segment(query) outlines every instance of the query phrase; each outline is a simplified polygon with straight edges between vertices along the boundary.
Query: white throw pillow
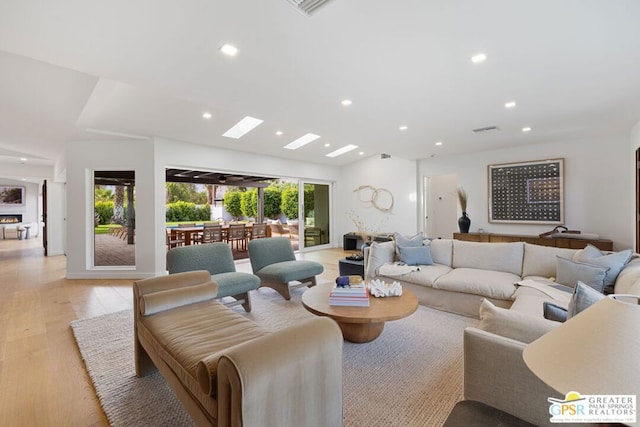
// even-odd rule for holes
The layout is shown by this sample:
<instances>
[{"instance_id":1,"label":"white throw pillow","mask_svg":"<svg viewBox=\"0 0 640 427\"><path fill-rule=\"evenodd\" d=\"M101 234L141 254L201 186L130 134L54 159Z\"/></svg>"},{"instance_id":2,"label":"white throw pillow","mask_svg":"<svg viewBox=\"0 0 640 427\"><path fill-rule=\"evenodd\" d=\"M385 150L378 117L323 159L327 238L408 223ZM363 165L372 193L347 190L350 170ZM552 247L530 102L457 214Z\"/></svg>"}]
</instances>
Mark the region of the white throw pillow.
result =
<instances>
[{"instance_id":1,"label":"white throw pillow","mask_svg":"<svg viewBox=\"0 0 640 427\"><path fill-rule=\"evenodd\" d=\"M368 250L368 256L366 264L365 278L372 278L377 276L378 268L384 264L389 263L394 261L395 253L395 245L393 241L387 242L373 242Z\"/></svg>"}]
</instances>

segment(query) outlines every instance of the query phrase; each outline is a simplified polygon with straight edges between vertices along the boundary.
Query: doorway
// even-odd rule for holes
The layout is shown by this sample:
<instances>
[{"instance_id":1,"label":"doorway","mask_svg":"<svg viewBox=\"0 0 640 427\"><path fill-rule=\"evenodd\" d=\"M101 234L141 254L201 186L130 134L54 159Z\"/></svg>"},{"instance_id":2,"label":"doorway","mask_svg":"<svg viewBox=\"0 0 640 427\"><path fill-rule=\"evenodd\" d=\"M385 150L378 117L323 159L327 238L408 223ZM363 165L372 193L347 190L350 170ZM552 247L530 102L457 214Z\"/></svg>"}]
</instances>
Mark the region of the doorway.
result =
<instances>
[{"instance_id":1,"label":"doorway","mask_svg":"<svg viewBox=\"0 0 640 427\"><path fill-rule=\"evenodd\" d=\"M135 171L94 171L94 204L93 208L94 224L94 267L108 267L135 266Z\"/></svg>"},{"instance_id":2,"label":"doorway","mask_svg":"<svg viewBox=\"0 0 640 427\"><path fill-rule=\"evenodd\" d=\"M317 183L302 182L300 188L303 194L299 198L303 201L300 208L301 216L303 219L303 232L300 237L302 247L306 248L327 245L330 243L330 185Z\"/></svg>"},{"instance_id":3,"label":"doorway","mask_svg":"<svg viewBox=\"0 0 640 427\"><path fill-rule=\"evenodd\" d=\"M453 174L446 175L423 176L424 200L423 212L424 212L424 224L425 235L432 238L453 238L453 233L457 231L457 175Z\"/></svg>"}]
</instances>

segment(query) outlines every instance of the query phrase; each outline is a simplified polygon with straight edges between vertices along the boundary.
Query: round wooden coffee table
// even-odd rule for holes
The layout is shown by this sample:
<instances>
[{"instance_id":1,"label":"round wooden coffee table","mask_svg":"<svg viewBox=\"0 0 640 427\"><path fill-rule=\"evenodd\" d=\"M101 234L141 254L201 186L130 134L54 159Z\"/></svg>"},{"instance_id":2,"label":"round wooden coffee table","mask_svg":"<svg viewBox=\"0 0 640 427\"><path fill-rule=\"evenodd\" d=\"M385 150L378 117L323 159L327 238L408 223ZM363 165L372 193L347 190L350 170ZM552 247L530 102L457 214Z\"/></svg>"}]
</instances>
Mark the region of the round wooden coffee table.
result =
<instances>
[{"instance_id":1,"label":"round wooden coffee table","mask_svg":"<svg viewBox=\"0 0 640 427\"><path fill-rule=\"evenodd\" d=\"M403 288L403 296L397 297L376 298L370 295L370 307L329 306L329 295L333 287L332 282L315 286L304 292L302 296L302 304L307 310L316 315L329 317L335 320L341 329L345 340L356 343L363 343L372 341L382 333L386 321L401 319L414 313L418 306L418 299L414 294Z\"/></svg>"}]
</instances>

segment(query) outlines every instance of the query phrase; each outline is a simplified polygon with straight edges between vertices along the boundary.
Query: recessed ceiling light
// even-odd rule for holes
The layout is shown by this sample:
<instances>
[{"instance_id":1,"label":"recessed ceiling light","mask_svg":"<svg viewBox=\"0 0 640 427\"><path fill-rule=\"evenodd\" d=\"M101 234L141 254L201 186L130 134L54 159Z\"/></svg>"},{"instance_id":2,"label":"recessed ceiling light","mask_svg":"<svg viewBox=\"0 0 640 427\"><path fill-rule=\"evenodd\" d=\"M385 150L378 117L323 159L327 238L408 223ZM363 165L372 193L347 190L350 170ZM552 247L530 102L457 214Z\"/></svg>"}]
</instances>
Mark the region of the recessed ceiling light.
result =
<instances>
[{"instance_id":1,"label":"recessed ceiling light","mask_svg":"<svg viewBox=\"0 0 640 427\"><path fill-rule=\"evenodd\" d=\"M330 143L326 143L325 142L324 147L330 147L331 144Z\"/></svg>"},{"instance_id":2,"label":"recessed ceiling light","mask_svg":"<svg viewBox=\"0 0 640 427\"><path fill-rule=\"evenodd\" d=\"M28 161L28 159L23 157L24 158L20 158L21 163L22 162L24 162Z\"/></svg>"},{"instance_id":3,"label":"recessed ceiling light","mask_svg":"<svg viewBox=\"0 0 640 427\"><path fill-rule=\"evenodd\" d=\"M278 136L284 135L283 134L283 132L281 131L277 131L274 133Z\"/></svg>"},{"instance_id":4,"label":"recessed ceiling light","mask_svg":"<svg viewBox=\"0 0 640 427\"><path fill-rule=\"evenodd\" d=\"M359 155L363 155L364 153L365 152L361 151L360 150Z\"/></svg>"},{"instance_id":5,"label":"recessed ceiling light","mask_svg":"<svg viewBox=\"0 0 640 427\"><path fill-rule=\"evenodd\" d=\"M510 109L510 108L514 108L516 106L516 102L514 101L509 101L511 102L506 102L505 104L505 108Z\"/></svg>"},{"instance_id":6,"label":"recessed ceiling light","mask_svg":"<svg viewBox=\"0 0 640 427\"><path fill-rule=\"evenodd\" d=\"M359 147L357 145L349 144L339 149L325 155L327 157L329 157L333 158L346 153Z\"/></svg>"},{"instance_id":7,"label":"recessed ceiling light","mask_svg":"<svg viewBox=\"0 0 640 427\"><path fill-rule=\"evenodd\" d=\"M240 138L252 130L263 122L263 120L255 118L248 116L246 116L235 125L224 133L223 136L235 139L239 139Z\"/></svg>"},{"instance_id":8,"label":"recessed ceiling light","mask_svg":"<svg viewBox=\"0 0 640 427\"><path fill-rule=\"evenodd\" d=\"M307 134L299 138L284 146L285 150L286 149L294 150L299 148L320 138L320 137L321 136L310 133Z\"/></svg>"},{"instance_id":9,"label":"recessed ceiling light","mask_svg":"<svg viewBox=\"0 0 640 427\"><path fill-rule=\"evenodd\" d=\"M203 118L206 119L210 119L212 118L212 114L209 112L203 112L202 115Z\"/></svg>"},{"instance_id":10,"label":"recessed ceiling light","mask_svg":"<svg viewBox=\"0 0 640 427\"><path fill-rule=\"evenodd\" d=\"M224 44L224 45L220 47L220 51L225 54L229 56L235 56L238 52L238 48L230 44Z\"/></svg>"},{"instance_id":11,"label":"recessed ceiling light","mask_svg":"<svg viewBox=\"0 0 640 427\"><path fill-rule=\"evenodd\" d=\"M349 99L345 99L341 101L341 104L344 106L348 106L352 105L352 101Z\"/></svg>"},{"instance_id":12,"label":"recessed ceiling light","mask_svg":"<svg viewBox=\"0 0 640 427\"><path fill-rule=\"evenodd\" d=\"M483 62L487 59L487 55L483 53L479 53L471 57L471 61L474 63L479 63Z\"/></svg>"},{"instance_id":13,"label":"recessed ceiling light","mask_svg":"<svg viewBox=\"0 0 640 427\"><path fill-rule=\"evenodd\" d=\"M399 130L407 130L408 128L407 126L403 125L399 127Z\"/></svg>"},{"instance_id":14,"label":"recessed ceiling light","mask_svg":"<svg viewBox=\"0 0 640 427\"><path fill-rule=\"evenodd\" d=\"M443 144L443 142L439 141L434 144L437 146L442 146Z\"/></svg>"},{"instance_id":15,"label":"recessed ceiling light","mask_svg":"<svg viewBox=\"0 0 640 427\"><path fill-rule=\"evenodd\" d=\"M523 127L522 130L522 132L528 132L532 130L532 128L530 127Z\"/></svg>"}]
</instances>

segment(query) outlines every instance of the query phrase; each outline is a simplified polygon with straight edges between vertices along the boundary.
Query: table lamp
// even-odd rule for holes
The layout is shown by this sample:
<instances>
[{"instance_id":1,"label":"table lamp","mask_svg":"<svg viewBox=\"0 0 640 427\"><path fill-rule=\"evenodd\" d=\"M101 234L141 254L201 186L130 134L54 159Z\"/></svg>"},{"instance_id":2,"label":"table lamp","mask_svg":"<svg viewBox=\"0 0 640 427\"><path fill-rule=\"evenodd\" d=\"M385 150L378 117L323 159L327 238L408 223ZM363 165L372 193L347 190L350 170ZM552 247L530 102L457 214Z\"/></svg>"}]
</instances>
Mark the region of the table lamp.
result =
<instances>
[{"instance_id":1,"label":"table lamp","mask_svg":"<svg viewBox=\"0 0 640 427\"><path fill-rule=\"evenodd\" d=\"M640 296L630 295L610 295L528 345L523 352L524 361L534 374L551 387L564 394L574 391L582 395L636 395L636 401L640 393ZM637 421L628 425L639 425Z\"/></svg>"}]
</instances>

